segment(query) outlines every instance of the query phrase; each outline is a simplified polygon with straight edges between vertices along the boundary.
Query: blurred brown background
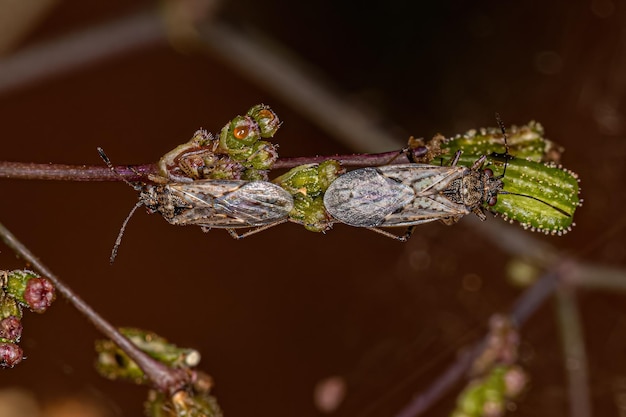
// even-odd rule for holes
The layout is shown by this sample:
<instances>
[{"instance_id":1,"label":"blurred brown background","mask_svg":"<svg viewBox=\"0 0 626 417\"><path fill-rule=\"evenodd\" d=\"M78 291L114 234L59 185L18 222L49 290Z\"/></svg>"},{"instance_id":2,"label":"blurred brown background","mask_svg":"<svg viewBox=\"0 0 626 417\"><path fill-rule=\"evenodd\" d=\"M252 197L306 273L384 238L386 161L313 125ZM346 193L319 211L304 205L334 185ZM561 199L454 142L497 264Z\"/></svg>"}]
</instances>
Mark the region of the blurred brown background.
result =
<instances>
[{"instance_id":1,"label":"blurred brown background","mask_svg":"<svg viewBox=\"0 0 626 417\"><path fill-rule=\"evenodd\" d=\"M541 121L549 138L566 147L563 164L580 175L585 204L576 214L576 228L565 237L532 236L574 255L598 242L582 259L611 266L625 265L624 221L626 50L626 4L609 0L542 2L391 1L368 6L359 2L234 1L225 3L61 0L50 2L47 9L24 14L18 2L0 0L0 37L5 37L0 67L0 160L100 165L96 147L101 145L115 164L150 163L203 127L215 133L230 119L258 103L270 104L285 123L276 137L282 157L399 149L410 135L427 138L438 132L448 136L494 123L494 112L499 112L507 125ZM505 281L508 256L464 221L452 228L436 223L421 225L409 243L401 244L367 231L338 225L326 235L310 233L295 225L282 225L239 242L225 232L173 227L141 210L131 220L114 267L107 260L122 221L136 200L136 193L121 183L73 183L1 180L0 220L113 324L148 328L180 344L202 351L202 368L215 377L217 398L228 416L315 416L314 387L328 376L342 377L348 391L335 416L390 416L454 360L457 350L482 336L491 313L506 312L520 291ZM22 344L29 358L14 369L0 372L0 387L21 386L46 401L80 392L106 399L125 416L141 415L145 389L101 379L93 369L95 330L61 299L44 316L26 315ZM580 293L595 416L626 416L626 299L619 293ZM533 385L518 407L517 416L555 416L569 413L564 365L553 305L547 302L523 329L523 361ZM230 32L270 48L264 62L272 62L274 53L286 54L296 74L311 74L346 109L358 109L374 133L372 141L358 142L365 135L335 134L313 98L298 99L296 89L279 90L268 81L260 65L219 38ZM2 248L0 265L4 270L25 267L8 249ZM189 43L188 16L200 26L205 47ZM455 395L445 398L429 415L448 415ZM75 49L54 49L57 44L86 37Z\"/></svg>"}]
</instances>

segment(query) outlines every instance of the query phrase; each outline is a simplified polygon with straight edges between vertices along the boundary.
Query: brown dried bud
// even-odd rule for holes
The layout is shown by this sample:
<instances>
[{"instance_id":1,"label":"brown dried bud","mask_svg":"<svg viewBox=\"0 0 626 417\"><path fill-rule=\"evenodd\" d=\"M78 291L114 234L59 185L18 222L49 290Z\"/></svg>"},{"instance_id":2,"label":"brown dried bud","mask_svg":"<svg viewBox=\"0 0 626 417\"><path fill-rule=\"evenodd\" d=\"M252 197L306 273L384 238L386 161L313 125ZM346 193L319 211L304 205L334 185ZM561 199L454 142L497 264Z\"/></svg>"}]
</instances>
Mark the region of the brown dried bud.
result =
<instances>
[{"instance_id":1,"label":"brown dried bud","mask_svg":"<svg viewBox=\"0 0 626 417\"><path fill-rule=\"evenodd\" d=\"M55 289L52 283L47 279L42 277L40 278L33 278L28 281L24 293L24 299L30 309L34 312L41 313L45 312L55 299Z\"/></svg>"},{"instance_id":2,"label":"brown dried bud","mask_svg":"<svg viewBox=\"0 0 626 417\"><path fill-rule=\"evenodd\" d=\"M18 364L22 361L23 357L23 350L17 344L11 343L0 343L0 367L7 368L11 368Z\"/></svg>"},{"instance_id":3,"label":"brown dried bud","mask_svg":"<svg viewBox=\"0 0 626 417\"><path fill-rule=\"evenodd\" d=\"M23 328L21 321L16 316L10 316L0 320L0 339L3 339L15 342L18 342L21 337L22 332Z\"/></svg>"}]
</instances>

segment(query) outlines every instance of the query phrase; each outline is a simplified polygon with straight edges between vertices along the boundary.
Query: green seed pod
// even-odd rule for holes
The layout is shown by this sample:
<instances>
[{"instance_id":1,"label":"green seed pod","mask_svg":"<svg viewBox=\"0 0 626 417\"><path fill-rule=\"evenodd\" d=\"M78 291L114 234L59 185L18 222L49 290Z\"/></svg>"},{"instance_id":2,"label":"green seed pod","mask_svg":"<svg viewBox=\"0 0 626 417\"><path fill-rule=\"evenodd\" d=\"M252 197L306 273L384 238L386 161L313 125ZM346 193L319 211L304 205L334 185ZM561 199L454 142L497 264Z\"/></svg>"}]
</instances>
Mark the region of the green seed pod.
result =
<instances>
[{"instance_id":1,"label":"green seed pod","mask_svg":"<svg viewBox=\"0 0 626 417\"><path fill-rule=\"evenodd\" d=\"M532 121L528 124L520 127L512 126L507 131L507 140L510 154L520 158L531 160L537 162L554 160L553 152L558 146L544 138L544 130L540 123ZM462 150L464 154L478 156L504 152L504 139L500 128L483 128L479 130L471 130L465 133L446 140L440 145L441 151L448 155L452 155L458 150Z\"/></svg>"},{"instance_id":2,"label":"green seed pod","mask_svg":"<svg viewBox=\"0 0 626 417\"><path fill-rule=\"evenodd\" d=\"M554 235L561 235L567 233L574 224L573 217L576 210L583 203L579 198L579 180L577 174L562 167L549 163L531 161L515 157L508 160L505 177L501 179L505 185L503 191L497 195L497 203L487 208L491 211L501 214L504 220L517 221L526 229ZM504 163L502 158L488 156L484 167L492 169L494 176L499 176L503 173ZM463 153L458 161L458 165L471 166L479 156ZM507 194L514 193L519 195Z\"/></svg>"},{"instance_id":3,"label":"green seed pod","mask_svg":"<svg viewBox=\"0 0 626 417\"><path fill-rule=\"evenodd\" d=\"M503 179L505 192L518 194L500 194L496 205L490 208L495 212L501 214L504 219L519 222L524 228L555 235L561 235L569 231L574 224L573 217L576 209L580 206L578 178L575 173L557 166L517 159L508 162L506 175ZM529 196L537 199L529 198L523 196Z\"/></svg>"},{"instance_id":4,"label":"green seed pod","mask_svg":"<svg viewBox=\"0 0 626 417\"><path fill-rule=\"evenodd\" d=\"M119 328L120 332L130 339L137 347L155 359L171 367L188 368L197 366L200 360L200 353L193 349L180 348L170 343L165 339L151 332L134 328ZM109 379L125 379L141 385L148 382L142 370L120 349L111 340L97 340L95 346L98 356L96 368L101 375Z\"/></svg>"},{"instance_id":5,"label":"green seed pod","mask_svg":"<svg viewBox=\"0 0 626 417\"><path fill-rule=\"evenodd\" d=\"M237 160L246 159L235 156L242 150L249 147L259 140L261 136L259 125L249 116L237 116L224 126L220 134L218 151L229 154Z\"/></svg>"},{"instance_id":6,"label":"green seed pod","mask_svg":"<svg viewBox=\"0 0 626 417\"><path fill-rule=\"evenodd\" d=\"M281 123L276 113L268 106L263 104L253 106L247 113L247 115L253 118L257 123L259 125L261 137L266 138L273 137L279 128Z\"/></svg>"}]
</instances>

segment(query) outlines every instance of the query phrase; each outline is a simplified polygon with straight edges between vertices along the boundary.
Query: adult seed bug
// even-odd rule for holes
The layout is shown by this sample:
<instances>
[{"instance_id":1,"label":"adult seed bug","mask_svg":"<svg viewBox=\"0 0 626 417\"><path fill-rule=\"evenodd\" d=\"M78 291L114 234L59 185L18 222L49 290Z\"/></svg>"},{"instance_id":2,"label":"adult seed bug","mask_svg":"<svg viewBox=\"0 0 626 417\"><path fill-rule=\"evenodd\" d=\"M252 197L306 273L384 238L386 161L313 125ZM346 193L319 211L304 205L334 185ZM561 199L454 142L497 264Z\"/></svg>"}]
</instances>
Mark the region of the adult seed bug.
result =
<instances>
[{"instance_id":1,"label":"adult seed bug","mask_svg":"<svg viewBox=\"0 0 626 417\"><path fill-rule=\"evenodd\" d=\"M504 178L509 160L513 158L509 153L505 128L498 115L495 116L503 134L505 154L492 154L491 158L504 160L503 174L496 177L490 168L482 168L487 158L485 154L475 161L471 167L457 166L461 153L457 151L450 166L438 166L415 163L364 168L351 171L341 176L331 184L324 196L324 204L326 209L336 221L357 227L365 227L389 237L402 241L407 241L416 225L437 220L449 225L455 223L467 214L474 213L482 220L486 220L485 205L492 207L497 203L497 195L508 194L534 199L571 218L570 214L536 197L504 191ZM405 235L394 235L378 227L408 227Z\"/></svg>"},{"instance_id":2,"label":"adult seed bug","mask_svg":"<svg viewBox=\"0 0 626 417\"><path fill-rule=\"evenodd\" d=\"M139 200L124 221L117 238L110 258L111 264L114 260L127 223L139 206L145 206L150 214L159 212L170 224L183 226L188 225L200 226L205 233L212 228L224 228L235 239L243 238L289 220L289 215L294 205L293 198L286 190L275 184L263 181L225 180L198 180L191 182L170 182L160 177L150 177L150 180L164 183L150 184L132 184L124 179L125 182L140 193ZM112 171L117 172L102 149L98 148L100 156ZM235 232L239 228L253 228L241 234Z\"/></svg>"}]
</instances>

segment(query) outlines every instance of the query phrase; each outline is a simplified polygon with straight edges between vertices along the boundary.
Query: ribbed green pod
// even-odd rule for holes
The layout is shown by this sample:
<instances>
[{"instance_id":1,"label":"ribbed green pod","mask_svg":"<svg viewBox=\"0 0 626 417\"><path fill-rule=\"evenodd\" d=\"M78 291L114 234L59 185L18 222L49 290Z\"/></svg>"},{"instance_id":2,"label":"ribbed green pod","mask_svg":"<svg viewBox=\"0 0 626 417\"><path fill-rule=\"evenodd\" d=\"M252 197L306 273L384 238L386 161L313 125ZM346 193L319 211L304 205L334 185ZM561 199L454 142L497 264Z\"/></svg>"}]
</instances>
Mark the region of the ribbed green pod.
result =
<instances>
[{"instance_id":1,"label":"ribbed green pod","mask_svg":"<svg viewBox=\"0 0 626 417\"><path fill-rule=\"evenodd\" d=\"M540 123L532 121L526 125L510 127L507 131L507 140L510 154L520 158L532 160L538 162L552 160L551 151L561 152L560 147L544 137L544 129ZM466 154L479 156L505 152L504 139L500 128L489 127L477 130L473 129L463 134L447 139L441 145L441 150L452 156L457 150L461 150Z\"/></svg>"},{"instance_id":2,"label":"ribbed green pod","mask_svg":"<svg viewBox=\"0 0 626 417\"><path fill-rule=\"evenodd\" d=\"M574 224L573 219L576 208L580 206L578 177L575 173L552 163L537 162L516 157L509 160L504 178L504 190L498 196L496 206L486 207L491 211L502 215L505 220L517 221L525 228L549 234L561 235L569 231ZM504 166L503 158L488 156L484 168L489 167L494 171L494 175L498 176L502 174ZM471 154L465 151L459 160L458 165L471 166L479 158L481 154ZM507 192L519 194L524 196L506 194Z\"/></svg>"}]
</instances>

